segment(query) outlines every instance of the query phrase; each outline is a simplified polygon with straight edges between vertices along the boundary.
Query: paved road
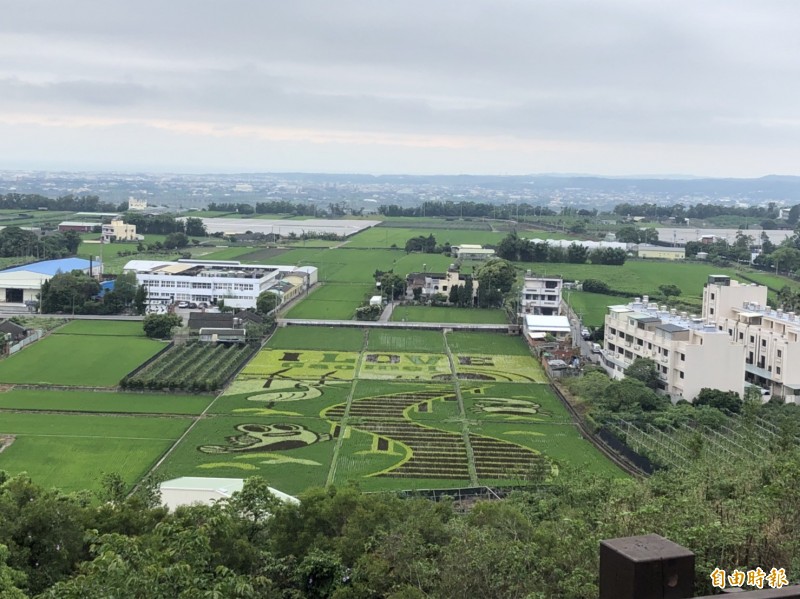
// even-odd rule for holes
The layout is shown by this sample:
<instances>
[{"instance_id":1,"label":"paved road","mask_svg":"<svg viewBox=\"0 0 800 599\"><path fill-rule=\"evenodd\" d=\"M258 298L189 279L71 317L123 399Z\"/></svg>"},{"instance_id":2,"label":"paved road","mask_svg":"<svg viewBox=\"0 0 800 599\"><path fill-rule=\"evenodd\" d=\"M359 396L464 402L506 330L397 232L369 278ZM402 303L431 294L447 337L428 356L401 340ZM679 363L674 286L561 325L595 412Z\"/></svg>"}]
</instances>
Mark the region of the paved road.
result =
<instances>
[{"instance_id":1,"label":"paved road","mask_svg":"<svg viewBox=\"0 0 800 599\"><path fill-rule=\"evenodd\" d=\"M325 320L303 319L292 319L278 318L277 322L278 326L296 325L315 326L335 326L344 327L377 328L419 329L438 330L446 329L457 330L475 330L508 332L510 325L488 324L450 323L403 322L360 321L356 320Z\"/></svg>"},{"instance_id":2,"label":"paved road","mask_svg":"<svg viewBox=\"0 0 800 599\"><path fill-rule=\"evenodd\" d=\"M382 313L379 319L379 322L388 322L391 320L391 316L393 312L395 304L391 301L385 308Z\"/></svg>"}]
</instances>

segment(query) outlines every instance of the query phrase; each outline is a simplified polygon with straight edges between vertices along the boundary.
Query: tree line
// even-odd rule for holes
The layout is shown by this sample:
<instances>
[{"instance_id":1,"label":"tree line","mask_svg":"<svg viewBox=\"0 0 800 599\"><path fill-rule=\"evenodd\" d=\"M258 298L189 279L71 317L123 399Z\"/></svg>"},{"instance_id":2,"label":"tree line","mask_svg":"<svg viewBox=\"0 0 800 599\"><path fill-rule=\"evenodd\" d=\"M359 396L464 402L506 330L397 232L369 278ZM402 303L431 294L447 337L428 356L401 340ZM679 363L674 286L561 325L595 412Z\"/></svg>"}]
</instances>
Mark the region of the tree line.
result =
<instances>
[{"instance_id":1,"label":"tree line","mask_svg":"<svg viewBox=\"0 0 800 599\"><path fill-rule=\"evenodd\" d=\"M503 500L473 502L465 511L453 503L387 493L363 494L354 487L309 489L300 495L300 505L282 503L269 493L266 480L248 477L242 491L211 506L194 505L170 512L159 506L159 496L151 480L128 498L128 486L116 473L104 474L99 491L68 493L42 487L24 474L13 477L0 472L0 596L10 599L82 599L100 597L151 599L186 597L333 599L507 598L554 599L586 599L598 597L599 543L601 539L658 533L696 553L696 595L711 593L709 574L715 567L727 569L775 565L796 573L800 564L797 540L800 536L800 452L786 448L762 459L739 462L698 460L680 471L661 471L646 480L604 476L558 463L559 475L549 479L534 478Z\"/></svg>"},{"instance_id":2,"label":"tree line","mask_svg":"<svg viewBox=\"0 0 800 599\"><path fill-rule=\"evenodd\" d=\"M39 259L55 259L75 255L81 242L81 237L77 232L69 231L41 236L33 231L25 230L17 226L9 226L0 230L0 257L35 257Z\"/></svg>"},{"instance_id":3,"label":"tree line","mask_svg":"<svg viewBox=\"0 0 800 599\"><path fill-rule=\"evenodd\" d=\"M417 206L406 207L393 204L380 206L377 211L385 216L424 217L451 217L455 218L468 217L473 217L507 219L515 219L520 215L529 217L538 216L553 216L558 213L547 207L524 203L511 205L507 204L493 204L468 201L462 202L444 202L426 201Z\"/></svg>"},{"instance_id":4,"label":"tree line","mask_svg":"<svg viewBox=\"0 0 800 599\"><path fill-rule=\"evenodd\" d=\"M108 212L117 212L127 210L127 203L116 205L112 203L101 201L98 196L91 195L77 196L71 194L54 198L50 198L37 194L29 194L9 193L0 196L0 209L23 210L36 210L41 208L56 211Z\"/></svg>"},{"instance_id":5,"label":"tree line","mask_svg":"<svg viewBox=\"0 0 800 599\"><path fill-rule=\"evenodd\" d=\"M588 259L592 264L621 265L625 263L627 256L625 250L618 248L600 248L592 250L578 243L573 243L565 248L553 245L547 242L533 242L519 237L516 232L511 232L496 246L495 251L498 256L507 260L525 262L541 262L585 264Z\"/></svg>"}]
</instances>

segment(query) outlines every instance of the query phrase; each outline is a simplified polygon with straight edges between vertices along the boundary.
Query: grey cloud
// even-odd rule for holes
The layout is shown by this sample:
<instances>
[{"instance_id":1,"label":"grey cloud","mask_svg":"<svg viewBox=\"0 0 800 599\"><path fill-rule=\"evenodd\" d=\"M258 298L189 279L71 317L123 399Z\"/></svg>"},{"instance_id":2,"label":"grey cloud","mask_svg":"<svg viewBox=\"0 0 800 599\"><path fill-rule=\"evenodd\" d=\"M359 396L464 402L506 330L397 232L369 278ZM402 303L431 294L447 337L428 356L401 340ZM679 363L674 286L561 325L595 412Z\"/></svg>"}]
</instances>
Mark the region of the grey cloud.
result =
<instances>
[{"instance_id":1,"label":"grey cloud","mask_svg":"<svg viewBox=\"0 0 800 599\"><path fill-rule=\"evenodd\" d=\"M0 23L0 34L26 43L2 44L0 52L0 110L10 111L33 107L52 113L166 119L194 119L220 123L436 135L475 135L618 143L650 141L679 144L747 143L782 146L800 142L800 130L789 124L800 119L795 99L800 92L800 40L792 28L800 16L800 3L717 0L658 3L633 0L494 1L382 2L348 0L280 2L187 0L120 2L34 0L17 5Z\"/></svg>"}]
</instances>

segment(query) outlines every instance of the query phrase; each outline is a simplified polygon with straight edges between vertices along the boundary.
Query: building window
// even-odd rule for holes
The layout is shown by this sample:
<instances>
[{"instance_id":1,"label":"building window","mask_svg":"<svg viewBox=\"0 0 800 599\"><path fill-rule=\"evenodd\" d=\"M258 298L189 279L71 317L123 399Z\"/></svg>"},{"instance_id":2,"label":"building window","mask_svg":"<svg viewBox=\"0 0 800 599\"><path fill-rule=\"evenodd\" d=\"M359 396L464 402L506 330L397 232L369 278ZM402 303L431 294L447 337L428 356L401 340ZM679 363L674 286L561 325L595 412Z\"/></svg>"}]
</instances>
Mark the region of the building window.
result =
<instances>
[{"instance_id":1,"label":"building window","mask_svg":"<svg viewBox=\"0 0 800 599\"><path fill-rule=\"evenodd\" d=\"M762 339L762 341L761 343L763 348L765 348L767 346L767 342L766 339Z\"/></svg>"},{"instance_id":2,"label":"building window","mask_svg":"<svg viewBox=\"0 0 800 599\"><path fill-rule=\"evenodd\" d=\"M680 379L684 379L685 377L685 373L683 371L679 371L679 377Z\"/></svg>"},{"instance_id":3,"label":"building window","mask_svg":"<svg viewBox=\"0 0 800 599\"><path fill-rule=\"evenodd\" d=\"M713 308L709 308L709 312L712 316L714 314L714 310Z\"/></svg>"},{"instance_id":4,"label":"building window","mask_svg":"<svg viewBox=\"0 0 800 599\"><path fill-rule=\"evenodd\" d=\"M715 294L713 293L710 294L710 299L713 300L715 299Z\"/></svg>"},{"instance_id":5,"label":"building window","mask_svg":"<svg viewBox=\"0 0 800 599\"><path fill-rule=\"evenodd\" d=\"M739 340L742 341L743 341L744 337L743 333L741 331L739 334Z\"/></svg>"},{"instance_id":6,"label":"building window","mask_svg":"<svg viewBox=\"0 0 800 599\"><path fill-rule=\"evenodd\" d=\"M778 366L776 368L776 374L779 375L781 374L781 368L782 367Z\"/></svg>"},{"instance_id":7,"label":"building window","mask_svg":"<svg viewBox=\"0 0 800 599\"><path fill-rule=\"evenodd\" d=\"M751 335L750 338L750 343L754 343L755 340L754 336Z\"/></svg>"},{"instance_id":8,"label":"building window","mask_svg":"<svg viewBox=\"0 0 800 599\"><path fill-rule=\"evenodd\" d=\"M447 285L443 285L442 287L442 291L446 291L448 290L448 286Z\"/></svg>"},{"instance_id":9,"label":"building window","mask_svg":"<svg viewBox=\"0 0 800 599\"><path fill-rule=\"evenodd\" d=\"M777 357L780 358L782 357L782 352L781 350L777 350Z\"/></svg>"},{"instance_id":10,"label":"building window","mask_svg":"<svg viewBox=\"0 0 800 599\"><path fill-rule=\"evenodd\" d=\"M681 361L685 361L686 357L685 354L681 353L680 355L681 357Z\"/></svg>"}]
</instances>

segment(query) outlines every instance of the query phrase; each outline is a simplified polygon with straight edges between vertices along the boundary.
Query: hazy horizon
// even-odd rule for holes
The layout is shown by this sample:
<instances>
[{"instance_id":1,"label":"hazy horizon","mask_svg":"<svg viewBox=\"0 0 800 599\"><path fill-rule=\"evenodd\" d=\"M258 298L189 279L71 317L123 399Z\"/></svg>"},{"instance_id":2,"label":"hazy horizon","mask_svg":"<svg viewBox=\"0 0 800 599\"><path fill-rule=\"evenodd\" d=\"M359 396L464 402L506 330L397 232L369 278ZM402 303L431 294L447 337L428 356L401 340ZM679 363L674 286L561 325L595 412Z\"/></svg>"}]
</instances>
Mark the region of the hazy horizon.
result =
<instances>
[{"instance_id":1,"label":"hazy horizon","mask_svg":"<svg viewBox=\"0 0 800 599\"><path fill-rule=\"evenodd\" d=\"M43 0L19 4L0 21L0 148L0 168L7 170L203 173L262 172L523 175L538 173L585 173L608 177L674 176L748 179L775 173L800 174L800 109L794 101L800 91L800 41L793 29L800 16L800 4L766 0L757 4L732 0L679 1L663 4L627 0L503 1L378 3L341 0L334 9L319 0L288 3L153 1L99 4L85 0L67 3Z\"/></svg>"}]
</instances>

